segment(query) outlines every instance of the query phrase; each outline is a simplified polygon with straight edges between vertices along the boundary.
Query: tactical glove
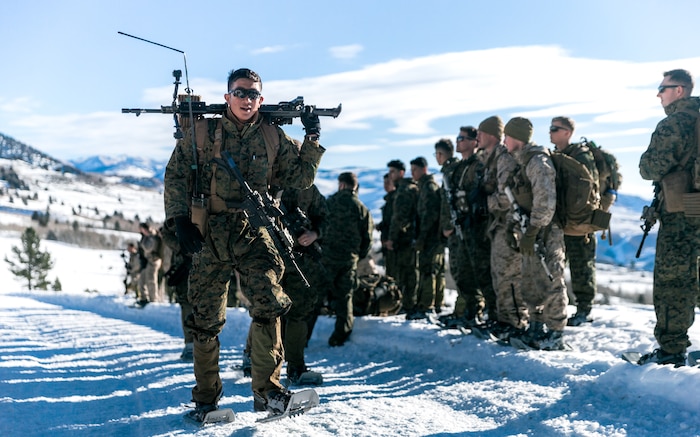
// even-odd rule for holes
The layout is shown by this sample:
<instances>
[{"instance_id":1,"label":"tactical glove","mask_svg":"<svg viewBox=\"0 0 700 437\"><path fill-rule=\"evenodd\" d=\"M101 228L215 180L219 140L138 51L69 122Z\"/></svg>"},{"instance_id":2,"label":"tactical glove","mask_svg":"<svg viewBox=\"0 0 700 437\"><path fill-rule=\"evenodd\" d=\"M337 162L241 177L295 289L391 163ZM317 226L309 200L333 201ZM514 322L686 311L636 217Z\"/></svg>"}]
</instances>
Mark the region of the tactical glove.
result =
<instances>
[{"instance_id":1,"label":"tactical glove","mask_svg":"<svg viewBox=\"0 0 700 437\"><path fill-rule=\"evenodd\" d=\"M321 128L320 123L319 117L314 113L307 106L301 115L301 121L304 127L307 136L319 136Z\"/></svg>"},{"instance_id":2,"label":"tactical glove","mask_svg":"<svg viewBox=\"0 0 700 437\"><path fill-rule=\"evenodd\" d=\"M202 247L203 238L197 227L192 223L188 216L179 216L174 219L176 226L176 231L179 243L182 250L186 255L191 255L200 251Z\"/></svg>"},{"instance_id":3,"label":"tactical glove","mask_svg":"<svg viewBox=\"0 0 700 437\"><path fill-rule=\"evenodd\" d=\"M530 226L523 235L520 244L520 253L524 256L529 256L534 255L534 249L536 238L539 232L540 228L534 226Z\"/></svg>"}]
</instances>

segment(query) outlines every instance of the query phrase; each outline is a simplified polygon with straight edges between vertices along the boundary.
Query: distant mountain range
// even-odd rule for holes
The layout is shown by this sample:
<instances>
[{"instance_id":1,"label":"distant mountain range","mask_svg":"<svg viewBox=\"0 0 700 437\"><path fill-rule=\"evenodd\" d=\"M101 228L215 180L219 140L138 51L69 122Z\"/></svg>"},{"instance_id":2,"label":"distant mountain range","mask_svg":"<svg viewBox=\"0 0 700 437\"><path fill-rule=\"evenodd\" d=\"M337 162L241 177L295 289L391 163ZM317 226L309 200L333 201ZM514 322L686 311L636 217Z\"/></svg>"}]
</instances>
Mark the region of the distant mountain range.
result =
<instances>
[{"instance_id":1,"label":"distant mountain range","mask_svg":"<svg viewBox=\"0 0 700 437\"><path fill-rule=\"evenodd\" d=\"M116 177L125 183L155 188L162 186L166 162L125 156L111 157L94 156L78 160L72 160L67 163L52 157L47 154L4 134L0 133L0 158L15 160L20 160L44 169L79 174L90 173Z\"/></svg>"}]
</instances>

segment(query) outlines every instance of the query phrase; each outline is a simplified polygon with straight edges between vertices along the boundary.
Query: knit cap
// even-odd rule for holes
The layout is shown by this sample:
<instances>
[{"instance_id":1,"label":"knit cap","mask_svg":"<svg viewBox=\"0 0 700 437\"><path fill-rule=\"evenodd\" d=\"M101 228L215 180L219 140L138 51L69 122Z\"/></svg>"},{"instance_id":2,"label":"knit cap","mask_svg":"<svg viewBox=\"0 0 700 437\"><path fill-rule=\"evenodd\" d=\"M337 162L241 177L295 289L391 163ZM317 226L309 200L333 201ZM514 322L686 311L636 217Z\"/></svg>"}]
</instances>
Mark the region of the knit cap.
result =
<instances>
[{"instance_id":1,"label":"knit cap","mask_svg":"<svg viewBox=\"0 0 700 437\"><path fill-rule=\"evenodd\" d=\"M521 117L514 117L508 121L504 129L505 135L509 136L517 140L521 141L525 143L529 143L532 137L533 133L533 128L532 123L528 119Z\"/></svg>"},{"instance_id":2,"label":"knit cap","mask_svg":"<svg viewBox=\"0 0 700 437\"><path fill-rule=\"evenodd\" d=\"M488 134L490 134L497 138L502 138L503 134L503 122L499 116L495 115L484 119L479 125L478 130Z\"/></svg>"}]
</instances>

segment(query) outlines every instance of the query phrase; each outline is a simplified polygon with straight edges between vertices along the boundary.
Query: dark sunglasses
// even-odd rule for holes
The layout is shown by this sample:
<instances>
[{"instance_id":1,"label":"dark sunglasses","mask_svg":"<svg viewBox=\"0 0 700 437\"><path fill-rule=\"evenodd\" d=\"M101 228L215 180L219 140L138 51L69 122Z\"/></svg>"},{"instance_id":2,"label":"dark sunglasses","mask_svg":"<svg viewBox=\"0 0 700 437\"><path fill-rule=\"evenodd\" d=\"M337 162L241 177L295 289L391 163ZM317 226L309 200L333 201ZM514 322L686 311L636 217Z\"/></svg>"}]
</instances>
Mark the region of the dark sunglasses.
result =
<instances>
[{"instance_id":1,"label":"dark sunglasses","mask_svg":"<svg viewBox=\"0 0 700 437\"><path fill-rule=\"evenodd\" d=\"M251 89L237 88L228 92L235 97L243 99L248 98L252 100L256 100L261 97L261 93L255 89Z\"/></svg>"},{"instance_id":2,"label":"dark sunglasses","mask_svg":"<svg viewBox=\"0 0 700 437\"><path fill-rule=\"evenodd\" d=\"M658 87L658 91L659 93L663 93L667 88L673 88L682 87L682 85L662 85Z\"/></svg>"},{"instance_id":3,"label":"dark sunglasses","mask_svg":"<svg viewBox=\"0 0 700 437\"><path fill-rule=\"evenodd\" d=\"M468 140L475 140L475 138L472 138L460 135L461 136L457 136L456 139L457 142Z\"/></svg>"},{"instance_id":4,"label":"dark sunglasses","mask_svg":"<svg viewBox=\"0 0 700 437\"><path fill-rule=\"evenodd\" d=\"M564 127L558 126L550 126L549 131L551 133L555 133L559 131L560 130L570 130Z\"/></svg>"}]
</instances>

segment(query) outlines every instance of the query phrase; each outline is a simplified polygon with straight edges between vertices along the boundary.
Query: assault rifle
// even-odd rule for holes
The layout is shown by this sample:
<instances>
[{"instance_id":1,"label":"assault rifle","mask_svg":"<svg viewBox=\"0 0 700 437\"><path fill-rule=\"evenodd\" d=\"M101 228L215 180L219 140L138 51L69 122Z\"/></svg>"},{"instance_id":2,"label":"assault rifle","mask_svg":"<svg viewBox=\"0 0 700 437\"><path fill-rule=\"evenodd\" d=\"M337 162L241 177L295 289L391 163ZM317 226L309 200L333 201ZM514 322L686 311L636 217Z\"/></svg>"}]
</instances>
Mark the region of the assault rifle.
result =
<instances>
[{"instance_id":1,"label":"assault rifle","mask_svg":"<svg viewBox=\"0 0 700 437\"><path fill-rule=\"evenodd\" d=\"M293 266L300 276L306 287L311 287L296 261L297 256L294 250L294 239L287 228L276 223L277 218L282 218L284 214L273 202L268 193L262 195L258 192L251 189L234 160L226 150L221 153L223 159L215 158L214 161L232 174L242 187L245 197L242 203L242 208L252 228L256 230L262 227L266 228L275 246L283 259Z\"/></svg>"},{"instance_id":2,"label":"assault rifle","mask_svg":"<svg viewBox=\"0 0 700 437\"><path fill-rule=\"evenodd\" d=\"M642 216L639 218L645 222L641 227L643 234L639 247L634 257L639 258L646 239L649 233L657 221L657 217L659 204L659 198L660 184L654 182L654 197L650 205L644 206Z\"/></svg>"},{"instance_id":3,"label":"assault rifle","mask_svg":"<svg viewBox=\"0 0 700 437\"><path fill-rule=\"evenodd\" d=\"M306 231L310 230L313 226L311 221L301 208L297 207L290 214L287 210L283 203L280 203L280 209L283 213L281 220L283 224L294 238L297 239ZM320 261L322 254L322 249L318 241L314 241L309 247L302 247L301 254L307 253L316 261Z\"/></svg>"},{"instance_id":4,"label":"assault rifle","mask_svg":"<svg viewBox=\"0 0 700 437\"><path fill-rule=\"evenodd\" d=\"M198 118L207 115L223 115L227 108L227 104L214 104L208 105L202 101L194 101L196 96L184 95L182 101L178 103L178 90L182 74L181 70L173 70L175 88L172 105L163 105L158 109L122 108L122 113L132 113L138 116L142 113L173 114L175 123L175 139L183 138L178 115ZM314 105L305 105L303 96L299 96L288 102L283 101L277 104L262 104L258 111L270 125L292 124L294 118L299 117L305 112L312 113L318 116L329 116L337 119L342 109L342 103L335 108L318 108Z\"/></svg>"},{"instance_id":5,"label":"assault rifle","mask_svg":"<svg viewBox=\"0 0 700 437\"><path fill-rule=\"evenodd\" d=\"M510 187L505 187L505 193L513 209L513 218L520 225L521 233L524 235L529 224L529 218L522 210L515 198ZM546 256L544 244L542 244L541 238L539 235L534 247L535 252L538 257L543 268L549 280L553 281L553 276L546 263Z\"/></svg>"},{"instance_id":6,"label":"assault rifle","mask_svg":"<svg viewBox=\"0 0 700 437\"><path fill-rule=\"evenodd\" d=\"M461 225L459 224L459 220L458 214L454 207L453 198L453 194L450 188L447 175L444 176L442 181L443 183L443 188L446 195L446 200L447 200L450 213L450 221L455 229L456 234L460 240L464 241L464 237Z\"/></svg>"}]
</instances>

